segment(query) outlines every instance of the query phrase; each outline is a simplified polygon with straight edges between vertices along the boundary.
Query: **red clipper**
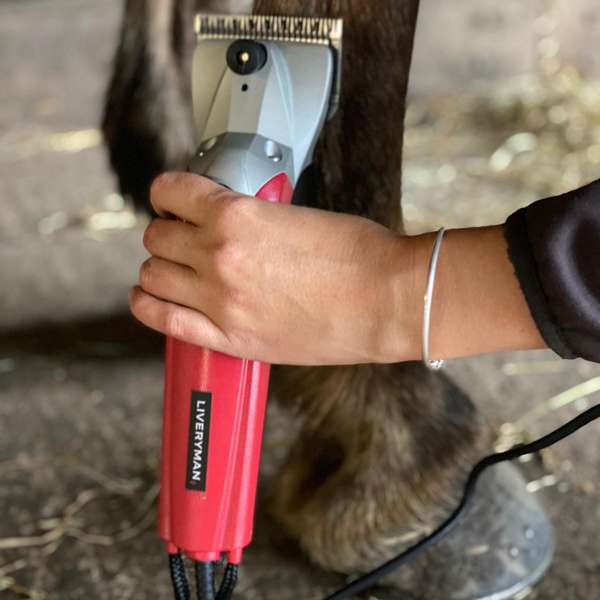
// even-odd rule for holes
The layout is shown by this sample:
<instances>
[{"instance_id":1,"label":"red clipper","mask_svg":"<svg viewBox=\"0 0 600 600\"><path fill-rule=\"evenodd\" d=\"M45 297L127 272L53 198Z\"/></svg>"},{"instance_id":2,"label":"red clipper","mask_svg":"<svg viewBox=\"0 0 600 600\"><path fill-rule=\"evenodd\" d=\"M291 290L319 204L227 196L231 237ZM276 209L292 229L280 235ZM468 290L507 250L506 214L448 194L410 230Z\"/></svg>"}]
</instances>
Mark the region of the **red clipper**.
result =
<instances>
[{"instance_id":1,"label":"red clipper","mask_svg":"<svg viewBox=\"0 0 600 600\"><path fill-rule=\"evenodd\" d=\"M290 203L298 178L311 161L314 146L326 118L335 111L339 90L342 20L313 18L197 15L196 24L198 43L194 57L192 82L194 114L200 146L189 168L237 191L272 202ZM166 352L160 507L160 534L167 544L176 598L190 598L181 553L196 561L198 597L207 600L214 598L213 563L225 558L228 563L217 599L230 599L237 574L235 569L252 537L254 510L270 365L252 360L244 360L168 338Z\"/></svg>"},{"instance_id":2,"label":"red clipper","mask_svg":"<svg viewBox=\"0 0 600 600\"><path fill-rule=\"evenodd\" d=\"M270 367L267 363L236 358L168 337L166 343L165 381L160 508L160 536L167 541L169 554L183 550L193 560L218 561L225 553L228 563L240 563L243 549L251 541L256 487ZM266 201L289 203L292 197L292 187L286 174L281 172L261 187L256 196Z\"/></svg>"}]
</instances>

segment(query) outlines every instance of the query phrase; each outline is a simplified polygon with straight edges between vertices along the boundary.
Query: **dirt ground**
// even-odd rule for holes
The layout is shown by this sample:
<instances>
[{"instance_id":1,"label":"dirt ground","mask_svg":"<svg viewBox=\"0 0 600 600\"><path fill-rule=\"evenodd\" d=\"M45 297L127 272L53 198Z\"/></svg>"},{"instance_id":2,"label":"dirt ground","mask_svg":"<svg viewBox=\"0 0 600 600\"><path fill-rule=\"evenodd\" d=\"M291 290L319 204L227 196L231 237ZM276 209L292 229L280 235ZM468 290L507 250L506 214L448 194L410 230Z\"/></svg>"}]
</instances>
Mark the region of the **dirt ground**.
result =
<instances>
[{"instance_id":1,"label":"dirt ground","mask_svg":"<svg viewBox=\"0 0 600 600\"><path fill-rule=\"evenodd\" d=\"M114 0L6 0L0 4L0 270L0 562L0 598L133 600L171 596L163 550L155 531L162 381L161 339L133 323L126 313L126 292L144 255L140 240L145 223L115 191L97 128L102 96L118 26L121 2ZM598 65L575 42L578 23L585 17L590 35L598 28L591 2L542 2L497 4L467 0L453 3L456 32L445 40L436 34L450 4L423 0L407 124L404 184L404 209L408 231L500 222L514 209L544 195L580 185L600 173L600 93L594 79ZM539 496L556 530L557 552L547 575L528 596L537 600L600 598L600 491L599 476L600 426L593 425L543 455L543 461L525 465L531 492ZM541 435L599 400L600 367L580 360L562 362L548 351L489 356L451 362L447 368L497 426L499 444ZM247 600L292 600L321 597L342 583L339 576L314 569L293 547L279 539L268 518L259 511L255 540L244 566L237 598ZM275 406L270 408L262 479L264 483L281 458L287 423ZM514 29L515 50L495 43ZM401 597L412 600L434 600L411 588ZM471 37L470 48L461 46L470 29L489 34Z\"/></svg>"}]
</instances>

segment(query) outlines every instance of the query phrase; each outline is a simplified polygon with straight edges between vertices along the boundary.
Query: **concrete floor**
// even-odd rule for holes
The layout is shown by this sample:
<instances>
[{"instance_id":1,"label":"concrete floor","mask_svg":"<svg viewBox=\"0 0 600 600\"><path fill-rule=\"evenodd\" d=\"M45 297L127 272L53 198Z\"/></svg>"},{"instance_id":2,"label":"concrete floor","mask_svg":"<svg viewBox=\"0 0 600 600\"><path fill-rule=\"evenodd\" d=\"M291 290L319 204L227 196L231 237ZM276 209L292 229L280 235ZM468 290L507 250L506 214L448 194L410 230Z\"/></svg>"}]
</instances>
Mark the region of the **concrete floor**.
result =
<instances>
[{"instance_id":1,"label":"concrete floor","mask_svg":"<svg viewBox=\"0 0 600 600\"><path fill-rule=\"evenodd\" d=\"M126 317L125 294L144 255L140 241L145 219L133 214L115 192L96 127L119 20L120 1L88 2L81 0L4 1L0 7L0 192L4 212L0 224L0 513L0 598L62 599L141 599L171 596L162 549L154 530L162 384L160 339ZM499 172L488 161L510 136L518 132L517 123L499 125L493 114L483 127L459 109L472 70L494 82L516 74L527 75L536 67L535 55L516 65L507 53L489 54L484 66L455 46L455 69L450 74L431 59L431 47L442 53L443 41L435 37L435 18L443 18L434 0L424 1L416 52L405 162L404 205L409 232L433 228L442 222L455 226L499 222L518 206L542 196L547 185L528 175L536 155ZM581 600L600 597L599 475L600 425L593 425L544 455L544 464L526 467L533 491L539 495L557 531L556 558L544 580L532 591L530 598ZM540 417L524 423L525 436L539 436L598 400L600 367L579 360L562 363L547 351L489 356L453 362L448 368L505 436L512 431L508 425L539 406ZM340 584L340 577L311 568L294 550L278 543L263 516L259 516L256 541L250 551L239 589L239 599L287 600L319 597ZM476 26L486 15L501 14L491 24L539 18L513 1L491 13L472 1L460 0L464 18L456 27ZM271 407L266 454L276 459L283 435L281 415ZM546 401L581 383L560 408L544 407ZM578 165L577 177L584 178L594 173L594 163ZM577 184L572 172L556 186ZM527 46L528 34L522 27L517 37ZM573 35L572 17L561 36ZM584 11L586 2L576 2L572 12ZM425 600L416 589L404 597ZM468 97L475 104L482 91Z\"/></svg>"}]
</instances>

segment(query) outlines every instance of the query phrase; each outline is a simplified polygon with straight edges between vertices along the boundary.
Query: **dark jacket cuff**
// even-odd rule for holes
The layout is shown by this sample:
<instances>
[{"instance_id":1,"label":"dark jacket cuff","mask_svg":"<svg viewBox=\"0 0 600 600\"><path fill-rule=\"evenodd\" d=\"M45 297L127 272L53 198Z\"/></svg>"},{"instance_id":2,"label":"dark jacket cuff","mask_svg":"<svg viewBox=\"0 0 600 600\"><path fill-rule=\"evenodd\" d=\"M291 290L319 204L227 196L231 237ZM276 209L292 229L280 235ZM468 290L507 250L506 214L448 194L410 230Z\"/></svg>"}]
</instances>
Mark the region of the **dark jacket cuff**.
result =
<instances>
[{"instance_id":1,"label":"dark jacket cuff","mask_svg":"<svg viewBox=\"0 0 600 600\"><path fill-rule=\"evenodd\" d=\"M600 363L600 179L580 188L561 195L538 201L513 213L504 224L504 233L508 248L508 253L533 318L546 344L562 358L580 357Z\"/></svg>"},{"instance_id":2,"label":"dark jacket cuff","mask_svg":"<svg viewBox=\"0 0 600 600\"><path fill-rule=\"evenodd\" d=\"M508 253L532 316L542 337L549 348L563 358L576 358L576 354L571 350L563 339L559 328L552 314L542 286L530 244L527 231L526 212L527 206L512 214L507 220L504 226L504 235L508 245Z\"/></svg>"}]
</instances>

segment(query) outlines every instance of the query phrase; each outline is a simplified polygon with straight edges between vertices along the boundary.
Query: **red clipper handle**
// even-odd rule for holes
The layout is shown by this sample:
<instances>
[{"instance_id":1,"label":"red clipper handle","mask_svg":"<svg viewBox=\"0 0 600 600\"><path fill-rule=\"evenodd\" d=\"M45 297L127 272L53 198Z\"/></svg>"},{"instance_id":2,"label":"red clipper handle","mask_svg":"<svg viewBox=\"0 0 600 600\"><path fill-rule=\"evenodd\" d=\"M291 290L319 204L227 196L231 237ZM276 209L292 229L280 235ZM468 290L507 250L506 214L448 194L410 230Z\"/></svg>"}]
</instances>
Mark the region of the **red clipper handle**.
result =
<instances>
[{"instance_id":1,"label":"red clipper handle","mask_svg":"<svg viewBox=\"0 0 600 600\"><path fill-rule=\"evenodd\" d=\"M166 344L159 525L160 535L166 541L168 553L184 552L194 560L210 561L219 560L224 552L229 562L239 564L244 547L251 542L256 490L270 367L267 363L233 357L167 337ZM290 203L293 191L286 173L280 173L263 185L255 196L267 201Z\"/></svg>"}]
</instances>

